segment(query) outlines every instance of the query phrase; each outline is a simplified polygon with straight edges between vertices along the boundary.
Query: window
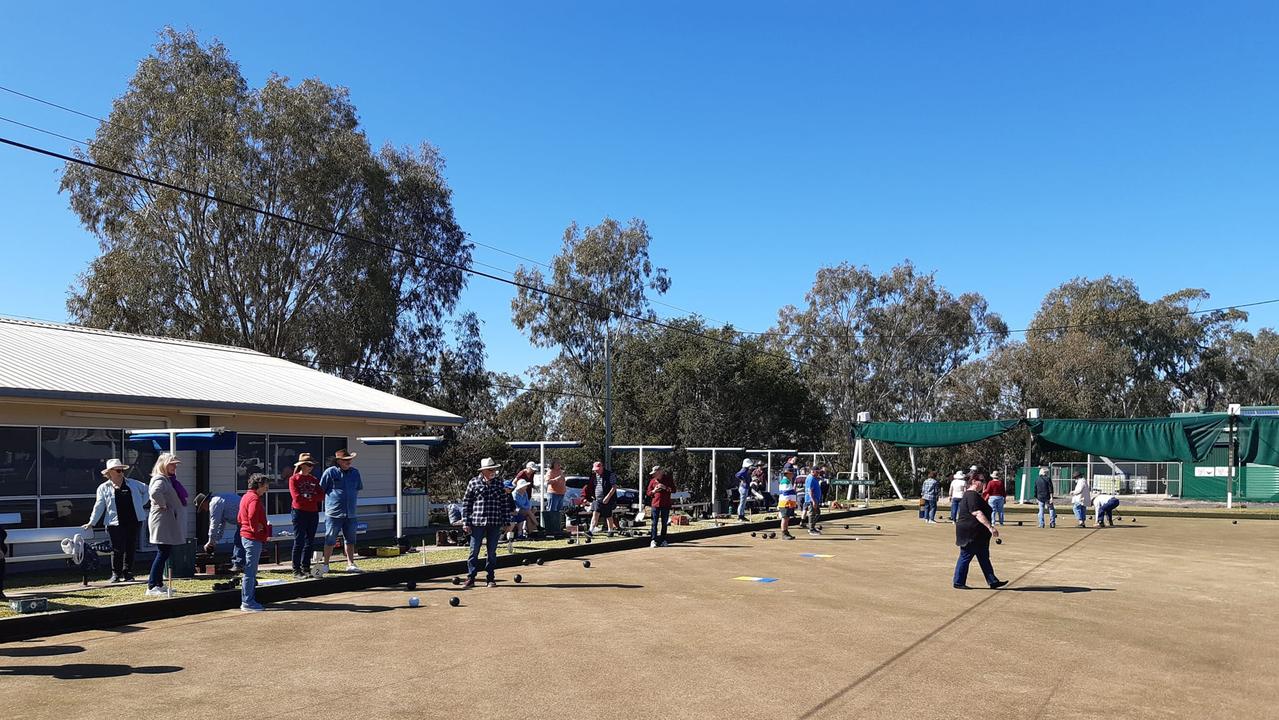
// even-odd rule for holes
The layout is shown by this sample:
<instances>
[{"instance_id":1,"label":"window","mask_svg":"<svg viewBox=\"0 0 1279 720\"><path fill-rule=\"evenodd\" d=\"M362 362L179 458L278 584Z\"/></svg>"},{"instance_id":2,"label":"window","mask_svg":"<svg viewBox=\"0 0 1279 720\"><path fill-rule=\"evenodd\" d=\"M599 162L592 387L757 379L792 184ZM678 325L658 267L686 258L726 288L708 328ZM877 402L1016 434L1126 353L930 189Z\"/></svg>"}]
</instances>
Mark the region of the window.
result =
<instances>
[{"instance_id":1,"label":"window","mask_svg":"<svg viewBox=\"0 0 1279 720\"><path fill-rule=\"evenodd\" d=\"M337 451L344 449L351 450L348 446L348 438L344 437L324 437L324 446L322 460L315 470L317 476L321 473L328 467L334 464L333 459Z\"/></svg>"},{"instance_id":2,"label":"window","mask_svg":"<svg viewBox=\"0 0 1279 720\"><path fill-rule=\"evenodd\" d=\"M328 436L268 435L240 433L237 437L237 465L236 492L242 494L246 493L248 478L256 472L271 475L272 481L266 497L268 514L288 514L292 504L287 481L292 474L299 454L308 452L317 460L313 472L317 477L331 464L330 459L336 451L347 447L347 437Z\"/></svg>"},{"instance_id":3,"label":"window","mask_svg":"<svg viewBox=\"0 0 1279 720\"><path fill-rule=\"evenodd\" d=\"M6 529L13 529L14 527L29 528L37 528L37 521L36 500L2 500L0 504L0 522L7 526ZM14 514L18 515L20 519L5 517Z\"/></svg>"},{"instance_id":4,"label":"window","mask_svg":"<svg viewBox=\"0 0 1279 720\"><path fill-rule=\"evenodd\" d=\"M317 461L317 469L322 469L319 459L323 454L323 439L317 436L270 435L269 440L272 473L276 476L285 481L293 474L294 465L300 453L310 453Z\"/></svg>"},{"instance_id":5,"label":"window","mask_svg":"<svg viewBox=\"0 0 1279 720\"><path fill-rule=\"evenodd\" d=\"M81 526L89 517L96 499L92 498L41 498L40 503L40 527L44 528L55 527L68 527Z\"/></svg>"},{"instance_id":6,"label":"window","mask_svg":"<svg viewBox=\"0 0 1279 720\"><path fill-rule=\"evenodd\" d=\"M100 473L107 459L120 456L123 434L120 430L73 428L41 428L40 477L40 496L77 495L91 495L103 479Z\"/></svg>"},{"instance_id":7,"label":"window","mask_svg":"<svg viewBox=\"0 0 1279 720\"><path fill-rule=\"evenodd\" d=\"M150 482L151 474L159 455L152 444L148 443L127 444L123 452L122 461L130 466L127 476L146 485Z\"/></svg>"},{"instance_id":8,"label":"window","mask_svg":"<svg viewBox=\"0 0 1279 720\"><path fill-rule=\"evenodd\" d=\"M235 492L242 494L247 491L247 482L249 477L254 474L267 472L267 439L265 435L240 433L237 437L237 462Z\"/></svg>"},{"instance_id":9,"label":"window","mask_svg":"<svg viewBox=\"0 0 1279 720\"><path fill-rule=\"evenodd\" d=\"M37 492L37 429L33 427L0 427L0 496L35 496ZM36 511L33 505L30 511L33 517Z\"/></svg>"}]
</instances>

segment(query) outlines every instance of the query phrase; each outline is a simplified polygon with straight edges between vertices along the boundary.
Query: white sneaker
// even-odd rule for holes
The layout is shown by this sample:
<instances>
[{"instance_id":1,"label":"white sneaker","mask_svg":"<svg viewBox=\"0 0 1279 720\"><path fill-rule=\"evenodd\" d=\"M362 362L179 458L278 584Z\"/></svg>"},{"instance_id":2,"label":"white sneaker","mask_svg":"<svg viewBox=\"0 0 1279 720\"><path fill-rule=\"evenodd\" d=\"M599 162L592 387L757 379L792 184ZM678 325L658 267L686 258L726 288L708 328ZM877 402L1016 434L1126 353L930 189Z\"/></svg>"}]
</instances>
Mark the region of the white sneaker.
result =
<instances>
[{"instance_id":1,"label":"white sneaker","mask_svg":"<svg viewBox=\"0 0 1279 720\"><path fill-rule=\"evenodd\" d=\"M651 542L650 540L650 547L653 548L657 548L658 544L656 540L652 540Z\"/></svg>"},{"instance_id":2,"label":"white sneaker","mask_svg":"<svg viewBox=\"0 0 1279 720\"><path fill-rule=\"evenodd\" d=\"M356 564L352 562L347 565L346 571L350 573L363 573L364 571L360 568Z\"/></svg>"},{"instance_id":3,"label":"white sneaker","mask_svg":"<svg viewBox=\"0 0 1279 720\"><path fill-rule=\"evenodd\" d=\"M668 547L668 542L666 541L662 541L659 545L659 547Z\"/></svg>"},{"instance_id":4,"label":"white sneaker","mask_svg":"<svg viewBox=\"0 0 1279 720\"><path fill-rule=\"evenodd\" d=\"M592 526L589 531L589 533L596 533L601 532L602 528L598 526Z\"/></svg>"},{"instance_id":5,"label":"white sneaker","mask_svg":"<svg viewBox=\"0 0 1279 720\"><path fill-rule=\"evenodd\" d=\"M145 592L145 596L167 596L167 588L163 586L156 586L158 587L148 588Z\"/></svg>"},{"instance_id":6,"label":"white sneaker","mask_svg":"<svg viewBox=\"0 0 1279 720\"><path fill-rule=\"evenodd\" d=\"M318 566L322 569L322 574L327 574L331 571L330 568L329 563L322 563Z\"/></svg>"}]
</instances>

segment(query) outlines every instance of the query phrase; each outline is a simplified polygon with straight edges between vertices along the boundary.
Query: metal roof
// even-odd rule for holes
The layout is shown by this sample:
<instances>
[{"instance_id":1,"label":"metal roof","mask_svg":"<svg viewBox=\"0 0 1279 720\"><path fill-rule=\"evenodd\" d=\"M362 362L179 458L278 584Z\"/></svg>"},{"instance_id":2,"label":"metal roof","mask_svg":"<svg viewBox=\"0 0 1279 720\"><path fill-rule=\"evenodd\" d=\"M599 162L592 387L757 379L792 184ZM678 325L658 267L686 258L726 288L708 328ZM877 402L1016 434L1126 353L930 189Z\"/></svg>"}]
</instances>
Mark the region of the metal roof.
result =
<instances>
[{"instance_id":1,"label":"metal roof","mask_svg":"<svg viewBox=\"0 0 1279 720\"><path fill-rule=\"evenodd\" d=\"M247 349L212 344L99 330L83 327L0 317L0 396L9 397L174 406L215 410L272 412L400 421L409 424L456 425L465 421L457 415L354 383L304 366Z\"/></svg>"}]
</instances>

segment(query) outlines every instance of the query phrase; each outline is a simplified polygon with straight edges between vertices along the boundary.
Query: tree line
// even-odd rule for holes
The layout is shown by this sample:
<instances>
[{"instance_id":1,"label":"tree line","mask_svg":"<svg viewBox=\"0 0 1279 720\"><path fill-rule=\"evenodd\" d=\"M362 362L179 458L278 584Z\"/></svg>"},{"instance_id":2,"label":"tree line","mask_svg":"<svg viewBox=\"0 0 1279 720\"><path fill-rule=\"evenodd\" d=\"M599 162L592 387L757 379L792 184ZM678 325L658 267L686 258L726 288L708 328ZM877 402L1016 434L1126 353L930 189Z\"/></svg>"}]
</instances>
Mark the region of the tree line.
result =
<instances>
[{"instance_id":1,"label":"tree line","mask_svg":"<svg viewBox=\"0 0 1279 720\"><path fill-rule=\"evenodd\" d=\"M557 349L554 359L517 377L488 370L478 317L457 306L473 247L454 217L442 153L426 141L414 148L371 147L345 88L272 75L260 88L250 87L223 44L166 28L80 157L308 223L296 223L70 163L60 182L82 224L100 239L101 251L69 293L68 312L73 321L91 326L241 346L275 355L465 416L468 424L444 431L449 440L433 457L433 494L453 495L472 474L476 457L507 457L506 440L555 437L582 440L587 447L560 455L573 472L599 457L604 443L605 339L611 359L615 443L828 449L850 455L850 427L859 411L881 420L927 421L1018 417L1030 406L1050 417L1135 417L1279 402L1279 336L1271 328L1249 333L1242 309L1202 310L1209 293L1192 287L1150 300L1124 277L1075 278L1047 291L1029 327L1013 332L978 292L955 294L907 260L882 273L848 263L816 269L804 302L780 308L770 328L754 333L692 315L659 319L652 302L676 281L649 256L653 240L643 220L602 219L594 225L569 224L550 263L518 267L510 320L537 346ZM1019 438L1007 437L963 449L920 453L920 465L947 468L978 461L994 467L1020 460ZM687 489L705 492L710 481L706 458L675 453L652 460L671 467ZM633 458L618 458L618 471L632 478L640 471ZM724 478L740 458L726 456L719 471ZM166 268L166 282L139 268Z\"/></svg>"}]
</instances>

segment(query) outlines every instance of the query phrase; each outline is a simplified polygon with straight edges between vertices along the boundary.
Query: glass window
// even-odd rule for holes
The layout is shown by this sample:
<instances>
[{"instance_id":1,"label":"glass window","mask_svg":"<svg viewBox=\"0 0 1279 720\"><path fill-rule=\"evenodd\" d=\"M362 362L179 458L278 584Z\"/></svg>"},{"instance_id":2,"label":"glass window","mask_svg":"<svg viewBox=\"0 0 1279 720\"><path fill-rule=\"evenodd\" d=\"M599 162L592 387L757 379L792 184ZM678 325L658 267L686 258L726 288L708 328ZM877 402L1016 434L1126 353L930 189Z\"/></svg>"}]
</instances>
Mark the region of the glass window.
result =
<instances>
[{"instance_id":1,"label":"glass window","mask_svg":"<svg viewBox=\"0 0 1279 720\"><path fill-rule=\"evenodd\" d=\"M159 452L155 450L153 444L149 443L127 443L123 452L122 461L131 467L126 475L145 484L149 484L153 467L159 456Z\"/></svg>"},{"instance_id":2,"label":"glass window","mask_svg":"<svg viewBox=\"0 0 1279 720\"><path fill-rule=\"evenodd\" d=\"M94 503L94 498L76 498L72 499L52 498L40 498L40 527L46 528L53 527L71 527L81 525L88 520Z\"/></svg>"},{"instance_id":3,"label":"glass window","mask_svg":"<svg viewBox=\"0 0 1279 720\"><path fill-rule=\"evenodd\" d=\"M41 496L92 494L103 478L100 473L107 459L120 456L123 434L121 430L73 428L41 428L40 477L40 492Z\"/></svg>"},{"instance_id":4,"label":"glass window","mask_svg":"<svg viewBox=\"0 0 1279 720\"><path fill-rule=\"evenodd\" d=\"M247 491L247 480L253 473L266 473L267 444L265 435L240 433L237 437L237 451L236 492L242 494Z\"/></svg>"},{"instance_id":5,"label":"glass window","mask_svg":"<svg viewBox=\"0 0 1279 720\"><path fill-rule=\"evenodd\" d=\"M323 455L323 445L321 437L312 436L269 435L270 457L270 472L279 479L285 481L293 474L294 465L300 453L310 453L314 458ZM272 487L274 491L280 483L276 482ZM287 491L287 485L283 488Z\"/></svg>"},{"instance_id":6,"label":"glass window","mask_svg":"<svg viewBox=\"0 0 1279 720\"><path fill-rule=\"evenodd\" d=\"M33 496L37 494L36 469L37 441L37 431L35 427L0 427L0 496ZM34 505L30 510L34 521Z\"/></svg>"},{"instance_id":7,"label":"glass window","mask_svg":"<svg viewBox=\"0 0 1279 720\"><path fill-rule=\"evenodd\" d=\"M19 527L24 528L37 528L37 522L36 500L10 500L8 501L0 501L0 524L4 525L6 530L11 530ZM14 522L9 522L16 519L6 516L12 513L21 517Z\"/></svg>"}]
</instances>

